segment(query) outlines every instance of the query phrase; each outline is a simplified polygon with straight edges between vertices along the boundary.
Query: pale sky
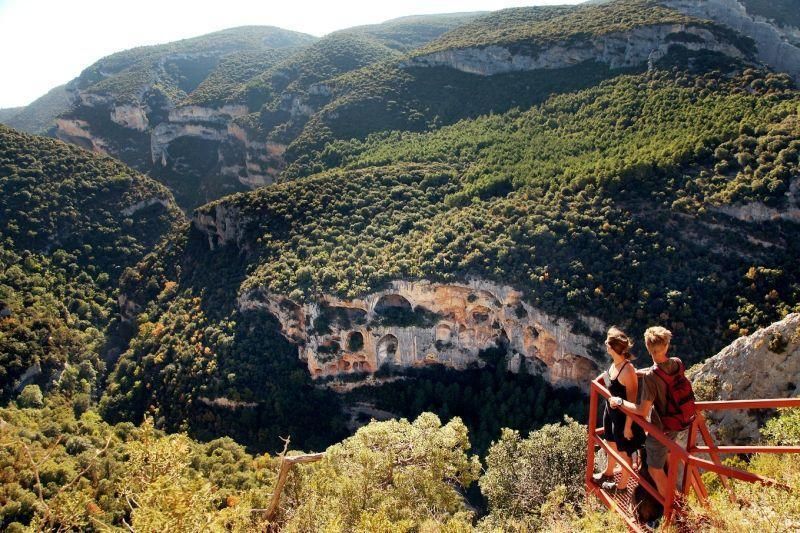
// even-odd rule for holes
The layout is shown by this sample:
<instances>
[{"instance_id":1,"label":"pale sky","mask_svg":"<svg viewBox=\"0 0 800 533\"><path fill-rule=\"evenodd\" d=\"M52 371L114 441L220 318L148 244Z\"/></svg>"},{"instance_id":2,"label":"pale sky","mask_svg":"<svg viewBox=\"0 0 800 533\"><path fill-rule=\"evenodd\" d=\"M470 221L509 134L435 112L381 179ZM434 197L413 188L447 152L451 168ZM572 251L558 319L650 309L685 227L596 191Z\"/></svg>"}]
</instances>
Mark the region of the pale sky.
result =
<instances>
[{"instance_id":1,"label":"pale sky","mask_svg":"<svg viewBox=\"0 0 800 533\"><path fill-rule=\"evenodd\" d=\"M164 43L241 25L270 25L321 36L337 29L380 22L405 15L493 10L528 5L577 4L577 0L295 0L0 0L0 108L26 105L49 90L74 78L86 67L106 55L136 46Z\"/></svg>"}]
</instances>

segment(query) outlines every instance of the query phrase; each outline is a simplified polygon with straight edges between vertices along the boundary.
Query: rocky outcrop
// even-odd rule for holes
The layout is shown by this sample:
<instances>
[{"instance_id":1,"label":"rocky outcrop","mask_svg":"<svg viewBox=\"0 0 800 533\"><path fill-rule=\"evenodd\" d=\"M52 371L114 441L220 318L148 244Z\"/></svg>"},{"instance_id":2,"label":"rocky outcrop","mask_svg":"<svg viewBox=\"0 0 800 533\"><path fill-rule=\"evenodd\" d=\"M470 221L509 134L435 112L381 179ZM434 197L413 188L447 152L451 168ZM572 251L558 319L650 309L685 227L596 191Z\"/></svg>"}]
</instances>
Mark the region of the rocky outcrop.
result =
<instances>
[{"instance_id":1,"label":"rocky outcrop","mask_svg":"<svg viewBox=\"0 0 800 533\"><path fill-rule=\"evenodd\" d=\"M597 374L598 363L592 355L596 341L585 335L574 333L571 322L547 315L522 300L522 294L512 288L481 280L472 280L462 284L446 284L423 281L394 281L389 288L352 300L343 300L327 295L311 303L301 305L283 296L270 295L256 288L240 296L237 304L240 310L266 309L279 319L284 336L298 345L299 355L313 377L332 376L351 373L373 373L386 364L403 368L440 364L457 369L484 365L479 355L483 350L498 347L506 351L506 362L511 370L518 370L523 363L531 373L543 374L554 384L585 384ZM601 332L606 328L598 319L584 320L586 326Z\"/></svg>"},{"instance_id":2,"label":"rocky outcrop","mask_svg":"<svg viewBox=\"0 0 800 533\"><path fill-rule=\"evenodd\" d=\"M732 57L743 58L744 54L734 45L720 38L713 31L701 26L678 24L638 27L626 32L611 33L589 39L565 41L543 49L526 51L521 46L519 51L513 51L509 48L495 45L478 48L451 49L418 56L405 63L405 66L447 66L464 72L482 75L491 75L508 72L566 68L588 61L594 61L606 64L611 68L619 68L640 66L666 54L672 45L680 45L690 50L708 50L723 53Z\"/></svg>"},{"instance_id":3,"label":"rocky outcrop","mask_svg":"<svg viewBox=\"0 0 800 533\"><path fill-rule=\"evenodd\" d=\"M259 405L255 402L248 402L232 400L224 397L220 397L212 399L204 396L201 396L197 398L199 402L212 407L220 407L228 409L251 408Z\"/></svg>"},{"instance_id":4,"label":"rocky outcrop","mask_svg":"<svg viewBox=\"0 0 800 533\"><path fill-rule=\"evenodd\" d=\"M237 180L244 185L250 188L255 188L276 182L279 174L287 166L284 157L286 145L269 141L262 141L256 140L243 128L235 123L229 123L228 128L228 146L239 153L239 157L228 157L224 159L221 171L222 175Z\"/></svg>"},{"instance_id":5,"label":"rocky outcrop","mask_svg":"<svg viewBox=\"0 0 800 533\"><path fill-rule=\"evenodd\" d=\"M689 374L699 399L709 400L769 399L799 396L798 387L800 383L800 314L796 313L749 336L740 338L701 365L692 369ZM732 410L706 413L711 428L720 443L753 443L759 439L759 429L768 413L750 410Z\"/></svg>"},{"instance_id":6,"label":"rocky outcrop","mask_svg":"<svg viewBox=\"0 0 800 533\"><path fill-rule=\"evenodd\" d=\"M139 131L145 131L149 126L146 109L138 105L119 105L112 108L110 115L111 121L121 126Z\"/></svg>"},{"instance_id":7,"label":"rocky outcrop","mask_svg":"<svg viewBox=\"0 0 800 533\"><path fill-rule=\"evenodd\" d=\"M209 213L201 210L196 211L192 220L193 226L207 237L209 248L214 250L227 244L234 244L245 251L247 247L243 238L244 223L237 208L221 202L213 204L213 212Z\"/></svg>"},{"instance_id":8,"label":"rocky outcrop","mask_svg":"<svg viewBox=\"0 0 800 533\"><path fill-rule=\"evenodd\" d=\"M759 60L777 70L785 72L792 76L796 81L800 82L800 29L778 25L764 18L748 13L744 5L739 0L667 0L663 2L668 6L690 16L709 19L731 28L752 38L757 46L757 56Z\"/></svg>"},{"instance_id":9,"label":"rocky outcrop","mask_svg":"<svg viewBox=\"0 0 800 533\"><path fill-rule=\"evenodd\" d=\"M156 197L151 197L135 203L128 207L123 209L121 212L124 216L130 216L141 210L157 204L161 205L166 209L171 209L173 205L169 199Z\"/></svg>"},{"instance_id":10,"label":"rocky outcrop","mask_svg":"<svg viewBox=\"0 0 800 533\"><path fill-rule=\"evenodd\" d=\"M90 125L87 121L75 119L60 118L55 120L56 128L56 137L66 142L72 143L92 151L108 155L106 140L96 136L91 132Z\"/></svg>"},{"instance_id":11,"label":"rocky outcrop","mask_svg":"<svg viewBox=\"0 0 800 533\"><path fill-rule=\"evenodd\" d=\"M14 389L15 392L19 392L34 378L38 376L42 373L42 369L40 364L37 360L37 362L29 366L16 382Z\"/></svg>"},{"instance_id":12,"label":"rocky outcrop","mask_svg":"<svg viewBox=\"0 0 800 533\"><path fill-rule=\"evenodd\" d=\"M218 109L195 106L188 106L170 110L168 120L159 124L151 132L151 156L153 163L159 163L163 166L168 166L168 150L170 143L181 137L191 137L221 142L228 138L228 124L232 119L246 114L247 110L245 106L224 106Z\"/></svg>"}]
</instances>

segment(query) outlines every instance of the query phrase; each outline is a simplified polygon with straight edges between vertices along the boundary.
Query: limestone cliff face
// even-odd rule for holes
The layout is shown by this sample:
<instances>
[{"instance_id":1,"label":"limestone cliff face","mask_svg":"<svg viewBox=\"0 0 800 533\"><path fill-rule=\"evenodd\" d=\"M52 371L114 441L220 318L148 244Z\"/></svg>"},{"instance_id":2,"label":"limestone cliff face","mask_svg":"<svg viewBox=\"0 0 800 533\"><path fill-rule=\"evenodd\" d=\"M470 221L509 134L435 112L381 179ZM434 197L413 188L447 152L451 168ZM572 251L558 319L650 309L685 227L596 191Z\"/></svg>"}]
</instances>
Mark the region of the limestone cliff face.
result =
<instances>
[{"instance_id":1,"label":"limestone cliff face","mask_svg":"<svg viewBox=\"0 0 800 533\"><path fill-rule=\"evenodd\" d=\"M257 289L241 295L238 301L239 310L267 309L279 319L283 334L298 346L299 356L307 365L311 376L318 377L360 372L373 373L386 364L406 368L440 363L455 369L464 369L471 365L483 366L479 354L483 350L497 346L506 350L506 361L510 369L516 372L523 363L530 372L544 375L554 384L585 384L597 374L598 363L592 355L596 342L588 336L574 333L568 321L547 315L523 301L519 290L482 280L472 280L468 282L443 284L424 281L395 281L387 289L370 294L361 299L343 300L327 295L314 302L300 305L283 296L271 295ZM606 327L599 320L586 318L583 323L602 333Z\"/></svg>"},{"instance_id":2,"label":"limestone cliff face","mask_svg":"<svg viewBox=\"0 0 800 533\"><path fill-rule=\"evenodd\" d=\"M137 105L120 105L112 107L110 116L110 120L118 125L139 131L146 131L149 125L145 108Z\"/></svg>"},{"instance_id":3,"label":"limestone cliff face","mask_svg":"<svg viewBox=\"0 0 800 533\"><path fill-rule=\"evenodd\" d=\"M733 45L718 38L714 33L703 27L683 24L671 24L635 28L630 31L607 34L590 39L566 41L542 50L514 51L507 47L493 46L447 50L419 56L407 62L407 66L446 66L469 73L484 75L492 75L506 72L566 68L589 60L607 64L611 68L635 67L659 59L665 55L671 45L678 44L692 50L707 50L719 52L738 58L744 57L742 52Z\"/></svg>"},{"instance_id":4,"label":"limestone cliff face","mask_svg":"<svg viewBox=\"0 0 800 533\"><path fill-rule=\"evenodd\" d=\"M243 232L245 223L236 207L221 202L215 204L212 214L199 211L195 212L192 222L194 227L207 237L209 248L214 250L229 243L233 243L242 250L247 250L247 246L243 238Z\"/></svg>"},{"instance_id":5,"label":"limestone cliff face","mask_svg":"<svg viewBox=\"0 0 800 533\"><path fill-rule=\"evenodd\" d=\"M100 137L93 135L90 125L86 120L58 118L55 123L56 129L56 136L61 140L72 143L92 151L108 155L106 141Z\"/></svg>"},{"instance_id":6,"label":"limestone cliff face","mask_svg":"<svg viewBox=\"0 0 800 533\"><path fill-rule=\"evenodd\" d=\"M223 105L216 107L189 105L176 107L169 101L149 98L144 93L137 103L115 103L110 95L83 92L77 95L77 109L56 121L55 135L59 138L90 150L118 157L140 171L147 172L153 170L183 173L197 155L185 150L186 140L207 141L204 151L212 150L217 164L211 171L251 189L273 183L286 165L284 157L286 144L256 138L252 133L237 124L235 120L249 113L245 105ZM316 109L302 95L286 95L280 110L293 120L305 121ZM311 94L318 100L330 92L323 87L314 89Z\"/></svg>"},{"instance_id":7,"label":"limestone cliff face","mask_svg":"<svg viewBox=\"0 0 800 533\"><path fill-rule=\"evenodd\" d=\"M192 137L221 142L228 137L228 124L232 119L246 114L247 110L245 106L223 106L219 108L210 108L192 105L169 110L168 119L154 127L151 134L151 156L153 163L160 163L167 166L167 155L170 143L181 137Z\"/></svg>"},{"instance_id":8,"label":"limestone cliff face","mask_svg":"<svg viewBox=\"0 0 800 533\"><path fill-rule=\"evenodd\" d=\"M689 374L698 397L705 400L722 400L797 397L800 380L800 314L796 313L749 336L738 339L701 365L692 369ZM756 411L733 410L707 413L711 429L722 443L752 443L758 440L760 427L766 413Z\"/></svg>"},{"instance_id":9,"label":"limestone cliff face","mask_svg":"<svg viewBox=\"0 0 800 533\"><path fill-rule=\"evenodd\" d=\"M284 157L287 145L271 141L261 141L255 138L243 128L235 123L229 123L227 127L227 140L229 147L237 153L237 157L225 157L222 161L221 174L232 179L236 179L242 184L252 189L277 182L278 174L287 166Z\"/></svg>"},{"instance_id":10,"label":"limestone cliff face","mask_svg":"<svg viewBox=\"0 0 800 533\"><path fill-rule=\"evenodd\" d=\"M749 14L744 5L737 0L665 0L664 4L688 15L712 20L749 36L756 42L758 59L777 70L785 72L792 76L796 81L800 81L800 28L794 28L778 25L762 17Z\"/></svg>"}]
</instances>

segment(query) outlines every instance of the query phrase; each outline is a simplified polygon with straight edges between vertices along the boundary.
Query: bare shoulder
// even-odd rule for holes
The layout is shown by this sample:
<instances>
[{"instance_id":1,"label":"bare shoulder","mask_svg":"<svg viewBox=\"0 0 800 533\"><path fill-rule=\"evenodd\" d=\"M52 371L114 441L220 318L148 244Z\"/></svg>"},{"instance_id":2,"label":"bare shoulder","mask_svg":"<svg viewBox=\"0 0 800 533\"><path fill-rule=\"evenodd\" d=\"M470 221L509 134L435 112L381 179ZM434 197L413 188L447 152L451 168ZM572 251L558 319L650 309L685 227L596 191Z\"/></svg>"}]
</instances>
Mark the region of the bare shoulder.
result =
<instances>
[{"instance_id":1,"label":"bare shoulder","mask_svg":"<svg viewBox=\"0 0 800 533\"><path fill-rule=\"evenodd\" d=\"M637 371L632 364L626 364L620 373L620 379L625 382L629 382L637 380Z\"/></svg>"}]
</instances>

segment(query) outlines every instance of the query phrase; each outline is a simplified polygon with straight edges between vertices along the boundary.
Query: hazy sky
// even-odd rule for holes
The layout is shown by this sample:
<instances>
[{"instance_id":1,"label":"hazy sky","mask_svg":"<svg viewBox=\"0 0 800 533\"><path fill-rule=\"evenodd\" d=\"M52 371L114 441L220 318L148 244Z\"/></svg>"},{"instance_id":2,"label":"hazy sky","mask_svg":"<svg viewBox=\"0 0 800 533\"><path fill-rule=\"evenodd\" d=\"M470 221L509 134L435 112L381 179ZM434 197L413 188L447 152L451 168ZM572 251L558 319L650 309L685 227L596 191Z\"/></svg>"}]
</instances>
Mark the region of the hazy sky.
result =
<instances>
[{"instance_id":1,"label":"hazy sky","mask_svg":"<svg viewBox=\"0 0 800 533\"><path fill-rule=\"evenodd\" d=\"M335 30L352 26L379 22L396 17L415 14L495 10L507 7L531 5L579 3L579 0L325 0L121 0L0 0L0 108L26 105L49 90L74 78L86 67L103 56L136 46L163 43L240 25L271 25L320 36Z\"/></svg>"}]
</instances>

